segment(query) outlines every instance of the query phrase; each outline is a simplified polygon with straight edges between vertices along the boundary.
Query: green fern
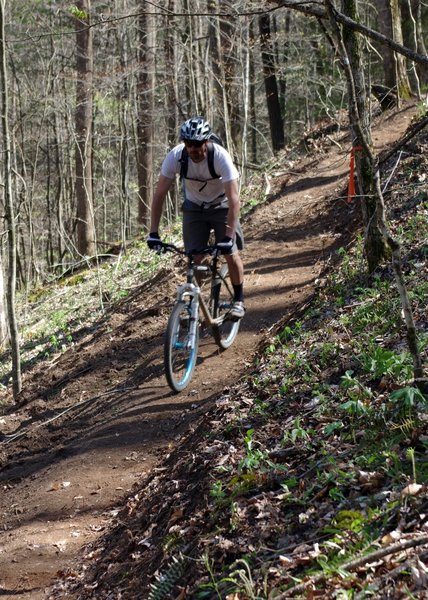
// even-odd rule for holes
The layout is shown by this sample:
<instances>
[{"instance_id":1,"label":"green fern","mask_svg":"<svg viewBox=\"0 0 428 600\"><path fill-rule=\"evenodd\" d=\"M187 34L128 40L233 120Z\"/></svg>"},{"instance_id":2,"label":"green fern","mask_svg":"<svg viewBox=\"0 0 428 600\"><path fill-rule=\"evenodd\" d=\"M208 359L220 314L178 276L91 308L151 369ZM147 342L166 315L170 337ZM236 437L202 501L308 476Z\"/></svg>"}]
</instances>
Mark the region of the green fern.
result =
<instances>
[{"instance_id":1,"label":"green fern","mask_svg":"<svg viewBox=\"0 0 428 600\"><path fill-rule=\"evenodd\" d=\"M414 419L410 418L406 418L401 421L402 422L396 423L395 423L390 426L392 430L400 430L403 434L407 434L415 429L416 425L416 423Z\"/></svg>"},{"instance_id":2,"label":"green fern","mask_svg":"<svg viewBox=\"0 0 428 600\"><path fill-rule=\"evenodd\" d=\"M168 600L175 586L185 572L189 560L180 553L177 557L173 557L167 571L158 575L156 578L156 582L150 585L150 592L147 600Z\"/></svg>"}]
</instances>

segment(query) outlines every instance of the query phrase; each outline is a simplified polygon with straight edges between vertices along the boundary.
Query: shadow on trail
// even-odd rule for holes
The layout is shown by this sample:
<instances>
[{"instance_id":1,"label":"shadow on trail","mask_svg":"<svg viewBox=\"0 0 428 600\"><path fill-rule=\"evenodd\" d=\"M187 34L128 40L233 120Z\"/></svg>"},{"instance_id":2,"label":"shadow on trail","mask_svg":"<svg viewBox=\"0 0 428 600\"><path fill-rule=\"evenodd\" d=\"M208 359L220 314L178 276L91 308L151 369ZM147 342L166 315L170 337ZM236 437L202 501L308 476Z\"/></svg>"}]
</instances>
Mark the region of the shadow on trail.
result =
<instances>
[{"instance_id":1,"label":"shadow on trail","mask_svg":"<svg viewBox=\"0 0 428 600\"><path fill-rule=\"evenodd\" d=\"M145 284L116 310L116 326L109 330L109 323L102 322L91 337L87 338L59 358L54 371L41 373L40 377L24 395L23 405L29 405L29 416L15 433L23 435L8 443L6 451L14 457L14 463L4 467L0 474L0 481L24 478L69 456L78 456L94 449L128 448L136 444L143 447L164 445L198 418L213 399L218 396L219 390L203 395L203 399L198 398L196 410L188 392L177 396L170 391L163 377L163 337L169 312L174 300L174 281L179 278L170 271L158 278L155 286L165 286L165 295L154 304L149 284ZM314 281L309 270L320 260L326 260L342 241L337 238L324 247L319 238L333 222L343 235L352 229L351 209L344 210L343 202L332 201L322 214L316 213L303 225L292 216L288 222L273 223L272 229L247 241L254 244L277 239L282 245L281 256L276 256L271 246L265 256L245 261L245 269L259 275L278 273L280 282L269 288L255 286L247 291L248 302L252 306L242 324L241 332L259 332L294 310L298 304L298 296L284 308L273 301L270 307L262 300L269 296L274 297L280 287L281 294L301 290ZM340 176L303 178L286 189L303 190L337 181ZM298 285L287 282L287 272L299 268L308 270L308 278ZM198 361L199 369L219 351L206 346ZM299 240L314 238L313 249L296 252ZM290 249L283 244L290 242Z\"/></svg>"},{"instance_id":2,"label":"shadow on trail","mask_svg":"<svg viewBox=\"0 0 428 600\"><path fill-rule=\"evenodd\" d=\"M33 593L38 592L43 588L37 587L32 587L30 588L26 588L12 589L0 588L0 598L3 596L10 596L10 597L14 596L21 597L23 593Z\"/></svg>"},{"instance_id":3,"label":"shadow on trail","mask_svg":"<svg viewBox=\"0 0 428 600\"><path fill-rule=\"evenodd\" d=\"M285 189L285 194L290 193L302 192L308 190L314 190L320 187L323 187L338 182L346 176L350 171L343 171L343 172L329 176L306 177L299 179L292 183L287 185ZM281 196L282 196L284 192L282 189Z\"/></svg>"}]
</instances>

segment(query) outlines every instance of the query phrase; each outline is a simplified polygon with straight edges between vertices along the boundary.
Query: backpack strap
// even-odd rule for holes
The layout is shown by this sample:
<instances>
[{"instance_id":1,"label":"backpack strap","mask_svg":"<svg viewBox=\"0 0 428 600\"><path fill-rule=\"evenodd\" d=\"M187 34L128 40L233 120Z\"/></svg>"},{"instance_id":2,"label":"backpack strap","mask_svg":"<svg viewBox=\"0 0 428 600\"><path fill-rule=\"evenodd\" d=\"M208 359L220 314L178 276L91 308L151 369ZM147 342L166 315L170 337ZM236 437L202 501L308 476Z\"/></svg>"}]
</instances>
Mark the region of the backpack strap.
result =
<instances>
[{"instance_id":1,"label":"backpack strap","mask_svg":"<svg viewBox=\"0 0 428 600\"><path fill-rule=\"evenodd\" d=\"M207 144L207 155L208 167L211 175L213 179L218 179L221 177L216 172L214 166L214 147L213 143L209 141ZM181 158L179 159L180 165L180 180L187 178L188 165L189 155L185 146L182 151Z\"/></svg>"},{"instance_id":2,"label":"backpack strap","mask_svg":"<svg viewBox=\"0 0 428 600\"><path fill-rule=\"evenodd\" d=\"M213 179L217 179L221 177L216 173L214 166L214 147L213 142L208 142L207 145L207 153L208 167L211 175Z\"/></svg>"},{"instance_id":3,"label":"backpack strap","mask_svg":"<svg viewBox=\"0 0 428 600\"><path fill-rule=\"evenodd\" d=\"M179 159L180 165L180 180L185 179L187 176L188 164L188 153L186 147L184 147L182 151L181 158Z\"/></svg>"}]
</instances>

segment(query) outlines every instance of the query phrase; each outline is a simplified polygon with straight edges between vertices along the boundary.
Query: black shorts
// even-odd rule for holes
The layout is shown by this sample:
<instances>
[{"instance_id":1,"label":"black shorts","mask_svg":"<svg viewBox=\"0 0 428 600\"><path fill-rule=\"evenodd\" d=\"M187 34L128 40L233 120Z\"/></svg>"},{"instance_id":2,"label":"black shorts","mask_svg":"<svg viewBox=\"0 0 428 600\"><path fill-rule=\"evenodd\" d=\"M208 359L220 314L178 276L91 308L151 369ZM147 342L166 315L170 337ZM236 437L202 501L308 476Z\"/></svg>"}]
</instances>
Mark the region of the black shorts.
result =
<instances>
[{"instance_id":1,"label":"black shorts","mask_svg":"<svg viewBox=\"0 0 428 600\"><path fill-rule=\"evenodd\" d=\"M215 243L219 242L227 235L227 231L226 227L227 223L228 208L198 208L192 209L183 208L183 238L186 251L197 249L202 249L208 245L211 231L214 231ZM238 222L232 253L244 249L244 240L240 224Z\"/></svg>"}]
</instances>

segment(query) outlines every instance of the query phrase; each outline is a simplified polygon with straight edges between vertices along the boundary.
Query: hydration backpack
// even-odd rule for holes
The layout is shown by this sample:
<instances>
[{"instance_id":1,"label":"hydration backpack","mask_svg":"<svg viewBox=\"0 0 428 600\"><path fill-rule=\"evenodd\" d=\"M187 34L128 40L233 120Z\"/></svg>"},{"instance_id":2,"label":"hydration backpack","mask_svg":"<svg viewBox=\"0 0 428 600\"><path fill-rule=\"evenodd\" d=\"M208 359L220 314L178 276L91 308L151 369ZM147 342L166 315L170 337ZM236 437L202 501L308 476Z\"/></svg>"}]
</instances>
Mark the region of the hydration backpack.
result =
<instances>
[{"instance_id":1,"label":"hydration backpack","mask_svg":"<svg viewBox=\"0 0 428 600\"><path fill-rule=\"evenodd\" d=\"M220 175L217 174L214 167L214 149L213 142L218 144L224 147L222 139L214 133L211 133L207 144L207 155L208 167L211 175L214 180L220 178ZM179 162L181 163L180 174L180 179L186 179L187 175L189 155L185 146L182 151L181 157Z\"/></svg>"}]
</instances>

